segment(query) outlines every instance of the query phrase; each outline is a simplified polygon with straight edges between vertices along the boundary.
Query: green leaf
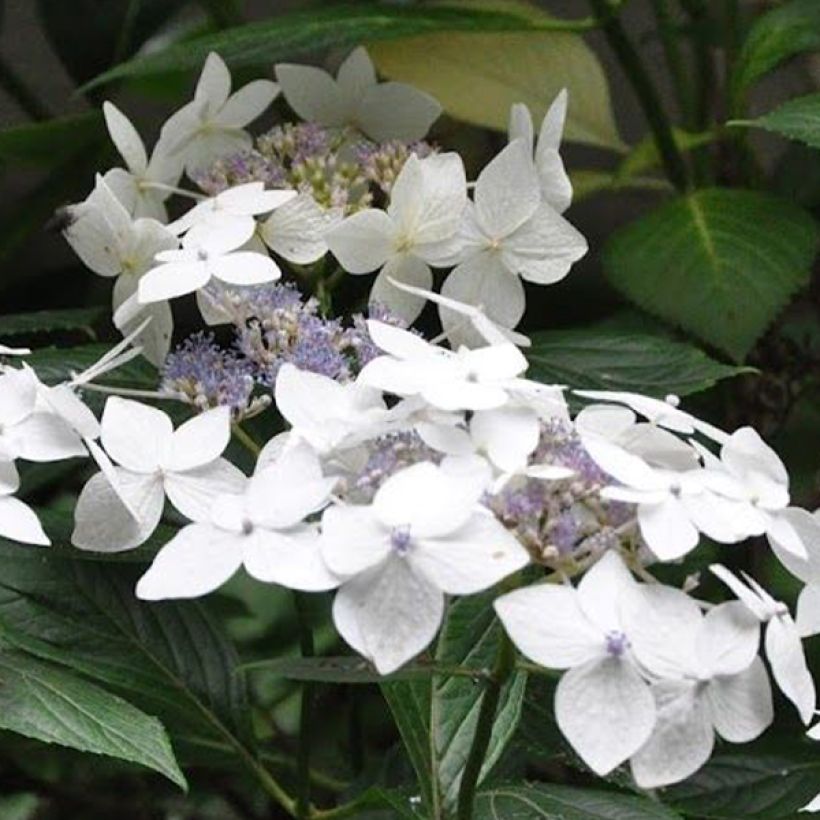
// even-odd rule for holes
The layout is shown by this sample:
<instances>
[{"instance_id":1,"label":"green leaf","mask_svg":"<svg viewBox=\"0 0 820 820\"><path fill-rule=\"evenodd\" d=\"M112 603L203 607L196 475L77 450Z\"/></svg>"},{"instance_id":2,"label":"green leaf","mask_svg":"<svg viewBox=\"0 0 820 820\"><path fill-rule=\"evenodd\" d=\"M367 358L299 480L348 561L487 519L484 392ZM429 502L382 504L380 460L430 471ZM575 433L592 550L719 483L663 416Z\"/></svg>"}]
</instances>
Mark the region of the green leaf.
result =
<instances>
[{"instance_id":1,"label":"green leaf","mask_svg":"<svg viewBox=\"0 0 820 820\"><path fill-rule=\"evenodd\" d=\"M237 654L199 602L147 604L136 599L133 588L142 568L67 559L38 549L30 561L0 553L0 634L4 641L41 658L70 667L163 721L181 752L196 758L206 755L248 753L245 745L248 711L244 678L236 674Z\"/></svg>"},{"instance_id":2,"label":"green leaf","mask_svg":"<svg viewBox=\"0 0 820 820\"><path fill-rule=\"evenodd\" d=\"M792 0L757 19L747 36L737 60L731 80L732 97L736 100L758 79L787 59L801 53L820 49L820 5L814 0Z\"/></svg>"},{"instance_id":3,"label":"green leaf","mask_svg":"<svg viewBox=\"0 0 820 820\"><path fill-rule=\"evenodd\" d=\"M40 801L36 794L23 792L2 797L0 797L0 816L5 820L32 820L37 814L40 805Z\"/></svg>"},{"instance_id":4,"label":"green leaf","mask_svg":"<svg viewBox=\"0 0 820 820\"><path fill-rule=\"evenodd\" d=\"M799 814L799 810L820 792L820 760L815 749L807 746L804 753L791 755L717 754L697 773L685 782L668 790L663 797L666 801L688 816L721 820L735 820L739 818L757 818L771 820L812 816Z\"/></svg>"},{"instance_id":5,"label":"green leaf","mask_svg":"<svg viewBox=\"0 0 820 820\"><path fill-rule=\"evenodd\" d=\"M753 127L761 128L781 135L790 139L797 140L815 148L820 148L820 94L813 94L790 100L768 113L751 121L739 121L731 124L747 125Z\"/></svg>"},{"instance_id":6,"label":"green leaf","mask_svg":"<svg viewBox=\"0 0 820 820\"><path fill-rule=\"evenodd\" d=\"M682 396L707 389L722 379L749 372L748 368L726 365L716 361L690 343L675 340L662 330L636 327L627 321L610 321L587 328L545 331L533 334L531 348L525 352L530 363L529 376L547 384L564 384L585 389L627 390L662 397L672 393Z\"/></svg>"},{"instance_id":7,"label":"green leaf","mask_svg":"<svg viewBox=\"0 0 820 820\"><path fill-rule=\"evenodd\" d=\"M646 798L606 791L547 784L523 784L497 787L478 794L474 816L476 820L553 820L628 820L680 820L681 816L662 804Z\"/></svg>"},{"instance_id":8,"label":"green leaf","mask_svg":"<svg viewBox=\"0 0 820 820\"><path fill-rule=\"evenodd\" d=\"M112 347L108 344L96 343L76 347L66 348L48 347L35 350L26 360L44 383L53 385L69 379L74 372L80 372L95 362ZM108 385L127 388L155 390L159 382L159 377L156 370L145 358L138 357L120 367L105 374L101 381Z\"/></svg>"},{"instance_id":9,"label":"green leaf","mask_svg":"<svg viewBox=\"0 0 820 820\"><path fill-rule=\"evenodd\" d=\"M0 130L0 164L7 163L53 166L65 161L87 149L88 145L102 140L106 133L103 124L103 118L99 112L95 111L54 119L47 121L14 126Z\"/></svg>"},{"instance_id":10,"label":"green leaf","mask_svg":"<svg viewBox=\"0 0 820 820\"><path fill-rule=\"evenodd\" d=\"M789 202L764 193L713 188L681 196L615 233L605 248L604 263L608 279L632 301L649 312L679 326L741 361L787 302L807 282L816 251L818 235L816 224L806 212Z\"/></svg>"},{"instance_id":11,"label":"green leaf","mask_svg":"<svg viewBox=\"0 0 820 820\"><path fill-rule=\"evenodd\" d=\"M304 53L313 53L329 47L351 47L364 41L391 40L428 32L453 31L517 31L538 29L541 25L520 14L488 11L477 9L441 6L406 7L393 3L371 3L343 4L275 16L265 21L248 24L193 38L159 51L133 59L102 74L86 85L84 90L121 78L144 76L181 69L199 69L210 51L217 51L230 67L258 66Z\"/></svg>"},{"instance_id":12,"label":"green leaf","mask_svg":"<svg viewBox=\"0 0 820 820\"><path fill-rule=\"evenodd\" d=\"M6 315L0 316L0 338L8 338L39 333L48 333L64 331L82 331L93 337L93 325L106 314L106 310L100 306L92 308L85 308L54 310L46 310L28 313Z\"/></svg>"},{"instance_id":13,"label":"green leaf","mask_svg":"<svg viewBox=\"0 0 820 820\"><path fill-rule=\"evenodd\" d=\"M475 125L506 131L511 104L522 102L528 104L538 124L557 94L565 87L570 91L566 135L568 140L619 150L625 149L615 124L606 76L596 56L579 35L566 32L544 31L499 33L431 33L382 44L371 44L370 51L379 70L389 78L408 83L433 95L452 116ZM514 2L496 2L493 7L527 15L532 20L548 24L552 18L534 7Z\"/></svg>"},{"instance_id":14,"label":"green leaf","mask_svg":"<svg viewBox=\"0 0 820 820\"><path fill-rule=\"evenodd\" d=\"M176 762L169 740L161 723L120 698L63 670L21 654L2 651L0 655L0 727L41 741L134 762L159 772L184 789L186 781Z\"/></svg>"},{"instance_id":15,"label":"green leaf","mask_svg":"<svg viewBox=\"0 0 820 820\"><path fill-rule=\"evenodd\" d=\"M406 749L418 776L424 804L433 820L441 818L445 809L454 806L464 765L473 738L484 687L469 678L434 676L431 680L382 683L382 691L392 712ZM493 593L460 598L450 605L437 645L435 664L485 670L492 667L501 631L491 605ZM526 674L518 671L503 687L491 738L479 782L485 778L501 755L517 727L526 683Z\"/></svg>"}]
</instances>

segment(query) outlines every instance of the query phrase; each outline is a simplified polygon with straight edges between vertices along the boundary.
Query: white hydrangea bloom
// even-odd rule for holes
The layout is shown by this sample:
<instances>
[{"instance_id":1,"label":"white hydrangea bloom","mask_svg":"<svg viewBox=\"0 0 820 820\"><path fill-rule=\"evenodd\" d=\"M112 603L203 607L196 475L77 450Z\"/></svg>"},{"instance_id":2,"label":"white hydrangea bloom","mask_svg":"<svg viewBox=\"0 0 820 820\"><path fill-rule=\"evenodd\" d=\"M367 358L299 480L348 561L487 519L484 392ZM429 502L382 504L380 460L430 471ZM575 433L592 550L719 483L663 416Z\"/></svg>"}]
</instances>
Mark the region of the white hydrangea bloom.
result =
<instances>
[{"instance_id":1,"label":"white hydrangea bloom","mask_svg":"<svg viewBox=\"0 0 820 820\"><path fill-rule=\"evenodd\" d=\"M397 472L378 490L371 506L330 506L322 517L322 553L329 570L345 579L334 600L333 619L340 634L353 648L373 662L380 674L389 674L423 650L435 636L443 616L445 594L466 595L484 590L529 562L528 553L491 513L477 504L481 488L447 474L427 461Z\"/></svg>"},{"instance_id":2,"label":"white hydrangea bloom","mask_svg":"<svg viewBox=\"0 0 820 820\"><path fill-rule=\"evenodd\" d=\"M170 419L164 412L144 404L115 396L107 399L101 422L101 442L105 451L100 471L86 483L77 502L72 544L81 549L103 552L115 552L130 549L142 543L153 533L161 517L166 496L178 511L193 521L208 520L212 503L218 495L242 491L246 478L240 471L221 456L230 439L230 413L227 407L214 408L187 421L175 431ZM109 456L115 465L106 462Z\"/></svg>"},{"instance_id":3,"label":"white hydrangea bloom","mask_svg":"<svg viewBox=\"0 0 820 820\"><path fill-rule=\"evenodd\" d=\"M374 66L365 49L359 46L342 62L335 79L325 71L312 66L282 63L275 66L275 73L285 98L291 107L302 119L330 127L352 126L377 142L389 140L415 141L423 138L441 112L441 106L429 95L404 83L392 82L378 83Z\"/></svg>"},{"instance_id":4,"label":"white hydrangea bloom","mask_svg":"<svg viewBox=\"0 0 820 820\"><path fill-rule=\"evenodd\" d=\"M104 101L103 111L109 134L126 167L112 169L105 174L104 180L131 215L136 218L149 217L162 222L167 222L167 211L164 203L170 196L182 173L182 163L179 156L170 153L167 139L158 141L149 160L143 141L129 119L109 101Z\"/></svg>"},{"instance_id":5,"label":"white hydrangea bloom","mask_svg":"<svg viewBox=\"0 0 820 820\"><path fill-rule=\"evenodd\" d=\"M656 707L649 686L643 679L630 651L630 640L620 615L621 599L635 583L619 555L610 551L587 573L576 588L559 584L541 584L514 591L498 598L494 606L505 629L518 648L531 660L548 668L569 670L560 678L555 697L555 713L559 728L580 757L599 775L605 775L636 753L650 737L656 721Z\"/></svg>"},{"instance_id":6,"label":"white hydrangea bloom","mask_svg":"<svg viewBox=\"0 0 820 820\"><path fill-rule=\"evenodd\" d=\"M416 319L424 304L424 299L410 291L395 288L391 280L428 290L432 289L433 279L430 264L436 264L439 245L455 234L467 201L465 172L461 158L455 153L433 155L421 160L412 154L406 161L391 190L390 202L386 210L366 209L353 214L331 228L324 237L328 247L346 271L353 274L365 274L380 269L370 293L370 302L384 304L409 323Z\"/></svg>"},{"instance_id":7,"label":"white hydrangea bloom","mask_svg":"<svg viewBox=\"0 0 820 820\"><path fill-rule=\"evenodd\" d=\"M263 582L280 584L294 589L316 591L334 588L339 582L325 566L320 554L318 528L315 524L305 523L305 519L326 505L336 478L323 476L317 456L307 447L303 445L287 449L279 459L260 470L248 481L243 493L221 495L214 500L209 519L185 527L163 547L137 585L137 596L146 600L199 597L220 587L243 566L251 576Z\"/></svg>"},{"instance_id":8,"label":"white hydrangea bloom","mask_svg":"<svg viewBox=\"0 0 820 820\"><path fill-rule=\"evenodd\" d=\"M14 493L19 489L19 475L13 462L0 460L0 537L27 544L47 545L51 543L33 510L25 503L14 497Z\"/></svg>"},{"instance_id":9,"label":"white hydrangea bloom","mask_svg":"<svg viewBox=\"0 0 820 820\"><path fill-rule=\"evenodd\" d=\"M189 173L206 167L220 157L252 147L252 138L243 128L261 115L271 104L279 92L279 86L270 80L254 80L231 94L231 77L227 67L219 55L213 52L208 55L195 90L194 99L170 117L162 128L160 142L166 146L170 156L177 156Z\"/></svg>"}]
</instances>

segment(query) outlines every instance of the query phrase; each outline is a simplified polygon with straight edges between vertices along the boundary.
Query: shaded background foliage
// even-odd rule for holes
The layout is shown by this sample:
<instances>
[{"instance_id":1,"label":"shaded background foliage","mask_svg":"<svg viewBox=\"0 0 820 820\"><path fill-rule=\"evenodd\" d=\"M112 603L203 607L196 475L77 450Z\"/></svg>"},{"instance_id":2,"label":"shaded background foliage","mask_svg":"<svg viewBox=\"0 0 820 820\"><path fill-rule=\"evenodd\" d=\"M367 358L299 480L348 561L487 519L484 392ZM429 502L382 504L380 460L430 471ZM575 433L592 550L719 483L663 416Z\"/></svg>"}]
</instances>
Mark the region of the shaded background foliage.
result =
<instances>
[{"instance_id":1,"label":"shaded background foliage","mask_svg":"<svg viewBox=\"0 0 820 820\"><path fill-rule=\"evenodd\" d=\"M573 91L565 157L577 190L570 218L590 240L591 252L558 286L529 289L525 331L537 333L530 357L533 375L544 381L690 395L691 406L727 428L751 422L767 436L790 466L795 502L812 509L820 504L820 299L815 264L820 186L820 105L812 95L820 81L820 3L634 0L617 11L630 40L637 45L671 119L695 192L676 196L636 96L603 32L573 33L502 31L470 35L433 14L422 38L383 39L379 22L336 12L337 3L244 0L8 0L0 6L0 162L5 194L0 204L0 340L57 346L35 355L38 372L56 381L100 351L91 344L114 338L107 311L109 284L82 269L50 220L57 207L86 196L95 171L116 164L98 109L102 99L113 98L151 139L165 116L186 97L204 53L197 38L212 36L240 80L269 73L272 61L288 56L333 65L352 43L367 42L382 74L416 83L440 97L447 113L431 137L462 152L473 175L500 146L509 103L522 100L543 108L564 83ZM474 726L480 679L398 679L381 686L353 663L301 669L295 661L236 674L236 664L298 653L291 602L282 592L242 579L202 604L144 606L131 596L134 569L163 537L116 564L77 559L67 547L72 499L84 476L72 465L29 468L24 481L58 547L50 553L0 545L0 729L0 797L0 817L279 817L258 784L261 765L289 784L294 780L300 678L319 679L314 794L321 805L354 800L349 817L421 817L454 790ZM624 776L596 783L563 743L552 720L550 680L519 678L503 693L499 733L476 817L788 818L820 789L820 757L787 711L760 743L720 750L703 772L662 794L663 805L632 793ZM448 619L437 659L481 669L493 655L484 646L495 627L476 616L490 611L479 600L460 602ZM29 691L68 691L84 680L97 721L89 726L65 703L49 723L30 713L28 723L15 722L8 681L18 676ZM758 544L748 558L758 574L788 600L795 589ZM606 2L543 0L539 6L557 18L581 19L608 7ZM321 602L311 614L319 653L337 655L341 651ZM404 14L405 35L415 34L430 3L384 3L385 14ZM155 63L152 71L122 71L105 84L87 84L135 56ZM271 20L261 36L230 45L233 26ZM153 386L156 375L138 365L121 377L131 385ZM680 580L711 560L709 548L670 574ZM134 729L127 744L109 730L119 719ZM758 130L724 125L731 118L749 121L765 114ZM766 30L752 24L766 14L781 14ZM494 8L494 3L466 1L461 9ZM524 10L523 3L501 3L504 13ZM191 790L184 796L173 784L186 778ZM808 645L818 670L818 639ZM286 30L274 26L302 13Z\"/></svg>"}]
</instances>

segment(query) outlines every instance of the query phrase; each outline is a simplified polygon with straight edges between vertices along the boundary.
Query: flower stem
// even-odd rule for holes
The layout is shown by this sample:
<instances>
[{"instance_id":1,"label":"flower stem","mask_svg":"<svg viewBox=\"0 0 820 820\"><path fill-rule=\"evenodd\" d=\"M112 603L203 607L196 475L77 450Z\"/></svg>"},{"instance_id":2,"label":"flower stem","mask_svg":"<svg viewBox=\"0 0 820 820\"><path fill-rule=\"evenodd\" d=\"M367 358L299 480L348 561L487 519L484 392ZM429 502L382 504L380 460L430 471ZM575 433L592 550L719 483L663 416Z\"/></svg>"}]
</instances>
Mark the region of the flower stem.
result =
<instances>
[{"instance_id":1,"label":"flower stem","mask_svg":"<svg viewBox=\"0 0 820 820\"><path fill-rule=\"evenodd\" d=\"M309 818L311 813L310 798L311 781L310 772L311 732L314 684L305 681L302 686L300 713L300 722L297 755L297 818ZM309 608L307 599L304 593L294 590L294 601L299 629L300 648L302 657L313 657L315 653L313 634L309 619Z\"/></svg>"},{"instance_id":2,"label":"flower stem","mask_svg":"<svg viewBox=\"0 0 820 820\"><path fill-rule=\"evenodd\" d=\"M232 431L237 440L253 455L258 457L262 450L262 448L253 439L237 422L232 425Z\"/></svg>"},{"instance_id":3,"label":"flower stem","mask_svg":"<svg viewBox=\"0 0 820 820\"><path fill-rule=\"evenodd\" d=\"M490 741L502 688L515 669L516 656L514 647L506 632L502 631L493 670L486 682L474 735L462 776L459 790L456 816L457 820L471 820L474 815L474 800L478 781Z\"/></svg>"},{"instance_id":4,"label":"flower stem","mask_svg":"<svg viewBox=\"0 0 820 820\"><path fill-rule=\"evenodd\" d=\"M627 36L618 16L611 14L612 6L610 0L590 0L590 4L595 12L603 21L602 29L610 46L615 53L642 107L668 176L673 185L681 192L688 190L690 185L688 168L676 143L669 120L661 104L657 90L644 64L634 46Z\"/></svg>"}]
</instances>

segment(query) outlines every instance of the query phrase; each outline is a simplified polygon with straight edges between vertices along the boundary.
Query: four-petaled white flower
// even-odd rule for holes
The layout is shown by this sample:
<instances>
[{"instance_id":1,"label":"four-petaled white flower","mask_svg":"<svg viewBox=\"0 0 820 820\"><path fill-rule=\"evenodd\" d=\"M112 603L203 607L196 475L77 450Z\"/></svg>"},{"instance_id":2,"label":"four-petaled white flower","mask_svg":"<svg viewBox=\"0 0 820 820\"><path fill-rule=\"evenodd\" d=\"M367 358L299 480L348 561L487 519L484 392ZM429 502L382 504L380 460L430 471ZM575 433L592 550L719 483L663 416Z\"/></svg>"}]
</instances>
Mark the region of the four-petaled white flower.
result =
<instances>
[{"instance_id":1,"label":"four-petaled white flower","mask_svg":"<svg viewBox=\"0 0 820 820\"><path fill-rule=\"evenodd\" d=\"M468 203L458 235L449 244L448 253L442 253L441 262L458 263L445 280L441 290L445 296L470 304L483 306L489 317L503 326L511 328L518 324L525 310L525 293L522 279L538 284L552 284L566 276L574 262L584 256L587 250L587 241L567 220L541 199L541 192L531 153L525 142L518 138L512 142L481 171L475 186L474 203ZM464 323L445 308L440 309L442 323L453 343L459 342Z\"/></svg>"},{"instance_id":2,"label":"four-petaled white flower","mask_svg":"<svg viewBox=\"0 0 820 820\"><path fill-rule=\"evenodd\" d=\"M231 94L231 77L227 67L219 55L212 51L207 58L195 90L194 99L169 118L163 126L160 140L171 156L178 156L189 174L206 167L221 156L232 154L251 147L253 139L243 128L261 115L273 101L279 92L279 86L270 80L254 80Z\"/></svg>"},{"instance_id":3,"label":"four-petaled white flower","mask_svg":"<svg viewBox=\"0 0 820 820\"><path fill-rule=\"evenodd\" d=\"M374 67L365 49L359 46L342 62L335 79L325 71L312 66L285 63L275 65L276 78L289 105L302 119L330 127L352 126L377 142L389 140L415 141L423 138L441 112L441 106L431 96L408 85L396 82L378 83Z\"/></svg>"},{"instance_id":4,"label":"four-petaled white flower","mask_svg":"<svg viewBox=\"0 0 820 820\"><path fill-rule=\"evenodd\" d=\"M436 155L419 160L414 154L407 159L392 188L390 202L386 210L368 209L355 213L330 229L325 236L328 247L346 271L353 274L369 273L381 268L370 293L370 302L386 305L409 323L416 319L424 306L424 299L411 292L396 288L390 280L429 290L434 283L429 263L435 264L441 244L454 235L467 202L465 170L461 159L456 153Z\"/></svg>"},{"instance_id":5,"label":"four-petaled white flower","mask_svg":"<svg viewBox=\"0 0 820 820\"><path fill-rule=\"evenodd\" d=\"M230 285L243 286L273 282L281 278L281 271L274 261L265 253L241 249L252 235L254 228L234 223L226 225L219 224L206 232L189 234L183 237L181 249L160 252L154 257L160 264L152 268L140 279L138 289L138 301L142 304L164 301L183 295L196 292L208 284L212 277Z\"/></svg>"},{"instance_id":6,"label":"four-petaled white flower","mask_svg":"<svg viewBox=\"0 0 820 820\"><path fill-rule=\"evenodd\" d=\"M322 517L322 554L329 569L345 579L335 598L332 617L340 634L353 648L372 661L381 674L389 674L423 650L435 636L443 615L445 594L468 595L485 589L528 563L528 553L489 511L477 505L480 488L447 475L431 463L423 462L397 472L382 485L370 506L330 506Z\"/></svg>"},{"instance_id":7,"label":"four-petaled white flower","mask_svg":"<svg viewBox=\"0 0 820 820\"><path fill-rule=\"evenodd\" d=\"M26 504L13 496L19 487L19 475L13 462L0 460L0 537L23 543L41 545L50 545L50 541L33 510Z\"/></svg>"},{"instance_id":8,"label":"four-petaled white flower","mask_svg":"<svg viewBox=\"0 0 820 820\"><path fill-rule=\"evenodd\" d=\"M419 396L434 407L447 411L466 410L486 410L501 406L509 400L509 392L519 381L518 376L526 370L528 364L522 353L511 343L499 344L470 350L466 348L453 351L432 345L413 333L370 319L367 326L374 343L387 354L370 361L362 370L358 378L359 382L399 396Z\"/></svg>"},{"instance_id":9,"label":"four-petaled white flower","mask_svg":"<svg viewBox=\"0 0 820 820\"><path fill-rule=\"evenodd\" d=\"M745 743L759 736L773 720L772 693L765 667L757 654L760 629L757 621L737 601L713 607L704 617L695 601L682 591L659 584L646 584L636 587L624 600L621 610L634 658L653 683L651 688L656 704L657 720L651 737L631 758L632 775L642 789L668 785L689 777L707 761L713 749L715 732L729 743Z\"/></svg>"},{"instance_id":10,"label":"four-petaled white flower","mask_svg":"<svg viewBox=\"0 0 820 820\"><path fill-rule=\"evenodd\" d=\"M558 584L540 584L503 595L495 603L496 612L514 643L531 660L547 668L569 670L562 676L555 693L555 713L559 728L580 757L599 775L607 774L634 754L649 738L655 723L655 704L648 685L643 679L631 655L629 633L625 630L620 613L621 598L636 584L617 552L607 552L583 578L577 588Z\"/></svg>"},{"instance_id":11,"label":"four-petaled white flower","mask_svg":"<svg viewBox=\"0 0 820 820\"><path fill-rule=\"evenodd\" d=\"M105 174L104 180L127 210L134 218L149 217L162 222L167 221L167 211L164 203L171 195L182 173L182 163L179 156L170 153L167 139L158 141L149 160L142 140L130 120L110 102L103 102L103 111L109 134L127 168L113 168Z\"/></svg>"},{"instance_id":12,"label":"four-petaled white flower","mask_svg":"<svg viewBox=\"0 0 820 820\"><path fill-rule=\"evenodd\" d=\"M286 449L278 460L258 471L247 483L243 493L221 495L215 499L208 519L186 526L160 550L151 567L139 581L136 590L138 597L148 600L200 597L216 589L228 581L242 565L252 577L264 582L280 584L290 588L309 591L328 590L338 585L338 579L329 572L321 558L317 525L304 522L306 518L326 505L336 478L323 476L317 456L305 445Z\"/></svg>"},{"instance_id":13,"label":"four-petaled white flower","mask_svg":"<svg viewBox=\"0 0 820 820\"><path fill-rule=\"evenodd\" d=\"M572 186L559 153L566 118L568 99L567 89L563 89L556 97L550 106L542 122L537 142L535 140L532 116L526 105L518 103L511 106L508 132L510 141L517 139L523 139L530 152L534 154L535 166L541 188L541 198L560 214L567 210L572 200Z\"/></svg>"},{"instance_id":14,"label":"four-petaled white flower","mask_svg":"<svg viewBox=\"0 0 820 820\"><path fill-rule=\"evenodd\" d=\"M808 724L814 714L816 703L816 693L814 683L807 666L799 632L786 605L774 599L751 577L743 573L745 584L721 564L710 565L711 571L725 583L758 621L765 624L765 648L774 678L782 692L796 707L804 723Z\"/></svg>"},{"instance_id":15,"label":"four-petaled white flower","mask_svg":"<svg viewBox=\"0 0 820 820\"><path fill-rule=\"evenodd\" d=\"M230 440L230 413L227 407L219 407L188 420L175 431L169 417L161 410L130 400L112 397L107 400L101 422L101 442L107 455L118 466L102 461L101 470L86 483L77 502L72 543L82 549L103 552L115 552L133 548L146 541L158 526L166 496L177 510L192 521L208 521L214 500L218 495L242 491L247 478L221 455Z\"/></svg>"}]
</instances>

